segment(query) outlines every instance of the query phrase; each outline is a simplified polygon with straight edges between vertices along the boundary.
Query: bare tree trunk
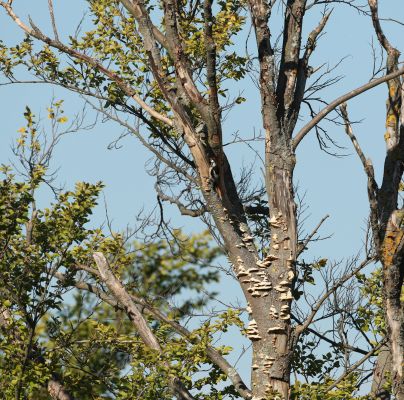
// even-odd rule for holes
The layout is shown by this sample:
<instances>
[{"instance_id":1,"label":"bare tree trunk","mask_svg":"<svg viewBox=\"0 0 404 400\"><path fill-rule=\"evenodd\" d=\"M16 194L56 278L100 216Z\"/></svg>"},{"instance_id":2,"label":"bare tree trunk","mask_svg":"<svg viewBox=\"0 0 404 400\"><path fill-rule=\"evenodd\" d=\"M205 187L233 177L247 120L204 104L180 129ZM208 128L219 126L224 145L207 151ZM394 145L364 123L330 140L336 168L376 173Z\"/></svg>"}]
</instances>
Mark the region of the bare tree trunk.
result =
<instances>
[{"instance_id":1,"label":"bare tree trunk","mask_svg":"<svg viewBox=\"0 0 404 400\"><path fill-rule=\"evenodd\" d=\"M267 273L273 289L267 296L258 300L252 307L254 319L260 339L253 343L254 352L252 376L253 394L259 398L264 398L273 392L283 399L288 399L290 394L290 379L292 348L292 332L290 320L290 310L292 297L292 284L295 274L295 264L297 244L296 211L293 189L293 172L295 164L295 158L291 143L291 137L301 102L300 93L302 89L298 83L299 58L301 43L302 24L306 1L302 0L290 0L286 3L282 56L279 77L275 74L274 54L270 41L269 20L271 9L270 3L250 0L250 8L256 37L260 67L260 87L263 123L266 134L265 153L266 175L266 187L270 212L271 237L270 250L262 262L268 266ZM274 86L277 77L277 87Z\"/></svg>"},{"instance_id":2,"label":"bare tree trunk","mask_svg":"<svg viewBox=\"0 0 404 400\"><path fill-rule=\"evenodd\" d=\"M290 311L292 296L292 283L294 276L294 265L297 243L295 206L292 182L294 163L294 157L285 146L279 154L276 150L281 149L273 142L274 148L269 147L267 154L267 186L270 208L271 242L268 255L263 261L269 263L268 274L273 289L267 297L259 299L260 304L253 309L259 332L263 339L253 343L254 353L252 379L254 393L260 398L272 392L280 394L282 399L289 399L291 348L291 336Z\"/></svg>"}]
</instances>

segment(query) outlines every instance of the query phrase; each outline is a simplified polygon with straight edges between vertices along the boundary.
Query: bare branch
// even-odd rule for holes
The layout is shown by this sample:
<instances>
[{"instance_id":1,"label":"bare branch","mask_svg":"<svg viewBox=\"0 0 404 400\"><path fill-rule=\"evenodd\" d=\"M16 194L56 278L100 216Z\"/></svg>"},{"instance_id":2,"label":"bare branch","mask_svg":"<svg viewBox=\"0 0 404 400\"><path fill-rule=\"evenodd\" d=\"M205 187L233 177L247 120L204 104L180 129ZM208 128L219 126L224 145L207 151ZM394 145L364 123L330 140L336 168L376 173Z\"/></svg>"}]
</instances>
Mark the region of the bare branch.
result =
<instances>
[{"instance_id":1,"label":"bare branch","mask_svg":"<svg viewBox=\"0 0 404 400\"><path fill-rule=\"evenodd\" d=\"M318 39L320 35L324 29L327 23L332 12L332 9L331 11L323 15L323 16L316 28L312 30L308 37L305 51L303 57L304 60L307 66L307 64L311 55L315 49L317 42Z\"/></svg>"},{"instance_id":2,"label":"bare branch","mask_svg":"<svg viewBox=\"0 0 404 400\"><path fill-rule=\"evenodd\" d=\"M387 82L404 74L404 68L403 68L377 79L376 79L353 90L341 96L332 102L327 106L320 111L314 118L301 129L293 139L293 147L295 150L301 141L310 131L314 127L330 113L343 103L373 88L383 83Z\"/></svg>"},{"instance_id":3,"label":"bare branch","mask_svg":"<svg viewBox=\"0 0 404 400\"><path fill-rule=\"evenodd\" d=\"M365 267L375 260L373 258L368 258L362 262L359 266L344 276L336 283L326 292L324 294L317 302L312 308L312 311L305 321L299 325L295 328L296 340L308 327L311 324L317 313L325 301L334 293L346 282L354 276Z\"/></svg>"},{"instance_id":4,"label":"bare branch","mask_svg":"<svg viewBox=\"0 0 404 400\"><path fill-rule=\"evenodd\" d=\"M296 256L297 257L304 251L308 244L312 239L316 233L317 233L321 226L325 221L325 220L329 218L329 216L328 214L322 218L318 224L314 229L307 237L304 241L305 242L301 243L297 251Z\"/></svg>"},{"instance_id":5,"label":"bare branch","mask_svg":"<svg viewBox=\"0 0 404 400\"><path fill-rule=\"evenodd\" d=\"M371 160L366 158L353 132L352 128L347 111L347 106L344 102L340 107L341 114L344 120L345 126L345 131L351 140L358 156L362 163L363 167L368 179L368 193L371 212L371 222L375 240L378 241L378 237L377 233L379 230L378 203L377 197L379 189L375 178L373 166Z\"/></svg>"},{"instance_id":6,"label":"bare branch","mask_svg":"<svg viewBox=\"0 0 404 400\"><path fill-rule=\"evenodd\" d=\"M58 34L57 29L54 12L53 1L54 0L48 0L48 5L51 21L55 39L58 43L59 42L59 38Z\"/></svg>"},{"instance_id":7,"label":"bare branch","mask_svg":"<svg viewBox=\"0 0 404 400\"><path fill-rule=\"evenodd\" d=\"M103 254L98 252L93 255L102 280L107 286L113 295L124 307L130 319L136 328L144 343L150 348L161 352L160 344L145 320L135 305L127 292L123 286L113 274L110 269L108 262Z\"/></svg>"},{"instance_id":8,"label":"bare branch","mask_svg":"<svg viewBox=\"0 0 404 400\"><path fill-rule=\"evenodd\" d=\"M108 262L103 253L97 252L93 254L93 257L101 276L102 281L106 284L111 293L124 308L129 318L135 327L145 345L152 349L156 350L157 352L162 353L162 349L156 337L147 323L145 319L122 284L114 275L110 269ZM180 383L178 378L174 378L170 382L171 389L178 398L182 400L193 400L193 397L184 386Z\"/></svg>"}]
</instances>

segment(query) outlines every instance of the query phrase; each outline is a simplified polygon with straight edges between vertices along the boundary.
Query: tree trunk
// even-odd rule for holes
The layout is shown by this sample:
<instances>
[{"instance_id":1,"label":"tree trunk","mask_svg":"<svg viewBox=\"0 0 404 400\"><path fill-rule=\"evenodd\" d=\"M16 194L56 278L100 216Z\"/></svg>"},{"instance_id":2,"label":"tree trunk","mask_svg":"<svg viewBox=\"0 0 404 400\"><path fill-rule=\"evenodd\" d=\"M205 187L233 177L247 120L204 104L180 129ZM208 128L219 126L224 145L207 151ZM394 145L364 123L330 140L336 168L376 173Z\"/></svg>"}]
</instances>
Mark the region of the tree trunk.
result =
<instances>
[{"instance_id":1,"label":"tree trunk","mask_svg":"<svg viewBox=\"0 0 404 400\"><path fill-rule=\"evenodd\" d=\"M387 150L385 159L383 179L382 185L378 194L378 209L380 224L378 235L379 255L383 268L383 291L385 315L389 345L391 352L391 373L393 385L393 392L398 400L404 400L403 358L404 352L404 309L401 297L403 285L404 271L404 210L397 209L399 187L404 168L404 120L402 94L402 84L400 78L388 82L389 95L387 100L386 127L385 137ZM388 46L387 72L398 70L398 63L399 51Z\"/></svg>"},{"instance_id":2,"label":"tree trunk","mask_svg":"<svg viewBox=\"0 0 404 400\"><path fill-rule=\"evenodd\" d=\"M283 399L289 399L291 350L291 332L290 310L292 298L292 284L295 274L294 267L297 243L296 222L296 208L294 200L293 181L294 156L286 146L272 141L272 145L267 148L266 162L268 167L266 181L270 210L271 240L269 252L262 262L267 265L267 276L272 285L272 289L267 296L259 298L253 304L255 322L261 339L253 341L253 358L252 381L253 393L258 398L267 398L268 394L274 394Z\"/></svg>"},{"instance_id":3,"label":"tree trunk","mask_svg":"<svg viewBox=\"0 0 404 400\"><path fill-rule=\"evenodd\" d=\"M385 315L391 352L391 376L393 384L393 392L398 400L404 400L404 379L403 375L404 341L404 309L401 297L403 286L404 264L404 232L403 228L404 216L404 210L394 211L388 223L382 249L382 256L384 284L384 293Z\"/></svg>"}]
</instances>

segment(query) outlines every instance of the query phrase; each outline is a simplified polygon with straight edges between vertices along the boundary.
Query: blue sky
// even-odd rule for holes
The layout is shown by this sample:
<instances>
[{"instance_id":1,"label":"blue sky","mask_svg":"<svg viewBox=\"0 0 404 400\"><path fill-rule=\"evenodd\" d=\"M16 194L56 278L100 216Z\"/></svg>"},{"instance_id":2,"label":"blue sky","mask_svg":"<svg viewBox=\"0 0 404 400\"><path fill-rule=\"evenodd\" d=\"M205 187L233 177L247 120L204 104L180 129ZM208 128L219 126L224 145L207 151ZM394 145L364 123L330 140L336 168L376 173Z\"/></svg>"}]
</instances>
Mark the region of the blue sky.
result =
<instances>
[{"instance_id":1,"label":"blue sky","mask_svg":"<svg viewBox=\"0 0 404 400\"><path fill-rule=\"evenodd\" d=\"M313 131L306 137L298 149L295 180L302 196L305 192L305 202L308 207L306 225L308 232L326 214L331 214L322 232L334 235L330 240L314 245L305 257L344 258L356 253L362 245L368 208L365 177L362 167L345 135L342 127L328 125L328 134L347 149L340 152L348 155L342 158L331 157L320 150ZM80 180L93 182L101 180L106 184L105 195L109 213L116 231L134 223L134 218L141 208L149 210L155 206L154 182L145 171L144 165L149 155L134 138L126 138L120 150L107 150L108 144L118 137L122 130L118 125L110 123L104 124L99 123L91 132L86 131L65 137L55 153L54 166L59 168L58 180L68 188ZM372 70L371 42L374 37L370 19L360 15L350 6L336 5L329 22L310 63L315 67L327 62L331 66L346 57L334 74L345 76L343 80L324 92L324 98L330 100L368 81ZM18 137L16 132L24 123L22 115L25 106L29 105L36 114L46 118L46 108L52 98L65 99L66 115L71 116L81 110L82 102L75 94L47 85L17 85L0 87L1 108L0 163L7 163L12 156L9 146ZM383 137L386 87L383 85L349 102L348 107L351 119L363 121L354 127L355 133L367 156L373 160L377 175L380 179L385 148ZM235 94L241 90L247 101L228 117L225 123L225 141L230 139L232 133L237 130L246 137L251 137L254 130L261 130L259 93L248 78L229 87ZM61 32L65 34L72 33L85 8L85 2L80 0L55 0L56 16ZM45 0L40 1L20 0L15 2L20 15L26 21L28 13L38 26L49 32ZM238 145L228 149L233 171L237 173L243 162L250 163L255 155L244 145ZM404 8L401 0L380 0L380 13L382 17L393 18L404 21ZM0 10L1 39L8 44L15 43L23 36ZM403 32L404 27L385 21L383 27L394 46L404 52ZM180 218L173 207L168 207L167 211L175 223L188 231L197 230L202 226L193 220ZM225 282L226 289L222 294L224 300L229 301L240 294L233 282ZM320 8L308 14L305 27L306 34L317 25ZM100 223L104 218L104 212L101 206L95 216L95 223ZM274 27L280 27L280 18L275 12L273 16ZM262 176L257 164L257 180ZM240 41L234 45L241 48L245 44ZM300 124L307 122L307 117ZM93 118L90 112L89 121Z\"/></svg>"}]
</instances>

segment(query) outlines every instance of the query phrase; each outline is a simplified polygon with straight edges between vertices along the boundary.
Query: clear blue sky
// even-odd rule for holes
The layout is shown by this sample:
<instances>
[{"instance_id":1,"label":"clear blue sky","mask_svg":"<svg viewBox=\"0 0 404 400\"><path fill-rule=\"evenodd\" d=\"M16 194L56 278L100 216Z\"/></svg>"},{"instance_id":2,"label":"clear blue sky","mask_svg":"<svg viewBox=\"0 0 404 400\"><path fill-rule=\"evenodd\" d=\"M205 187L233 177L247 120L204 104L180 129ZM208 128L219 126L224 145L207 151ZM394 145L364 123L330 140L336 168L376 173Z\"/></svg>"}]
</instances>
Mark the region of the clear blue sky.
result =
<instances>
[{"instance_id":1,"label":"clear blue sky","mask_svg":"<svg viewBox=\"0 0 404 400\"><path fill-rule=\"evenodd\" d=\"M313 131L306 137L299 148L296 178L301 194L306 193L305 202L309 208L306 229L310 230L326 213L331 215L322 233L334 235L330 240L312 247L306 257L342 258L351 256L360 249L364 237L365 219L368 214L366 180L360 163L346 138L342 127L329 126L328 134L348 149L340 151L350 156L342 158L334 158L320 151ZM107 150L107 145L123 131L118 125L110 124L99 124L90 132L84 132L65 137L55 153L54 166L59 168L59 182L65 183L66 188L72 187L75 181L82 180L94 182L100 180L106 183L105 195L110 215L114 222L114 227L117 231L134 222L134 217L142 207L149 211L155 204L154 181L146 174L144 165L149 155L134 138L126 138L120 150ZM342 58L346 57L336 73L345 77L338 84L324 92L324 98L330 100L366 82L371 75L372 65L371 41L374 36L370 19L360 15L351 7L337 4L310 64L316 67L324 63L335 64ZM46 116L46 108L52 97L65 99L67 116L79 112L82 106L81 100L75 95L55 87L38 85L0 86L1 109L0 162L7 163L12 156L9 146L17 137L16 131L24 123L22 115L25 105L29 105L37 115ZM378 178L380 177L385 149L383 137L386 87L383 85L348 103L351 119L364 121L355 127L355 133L367 156L372 158ZM252 136L254 127L258 132L261 128L259 93L248 78L230 88L235 94L242 89L247 101L228 117L225 123L225 141L237 130L246 137ZM64 35L72 33L85 8L85 2L77 0L55 0L57 20ZM46 1L19 0L15 2L20 15L25 21L30 14L38 26L49 32L46 5ZM389 17L404 21L404 8L401 0L380 0L380 14L384 17ZM0 17L1 39L10 44L20 40L22 36L1 9ZM250 162L254 155L244 145L236 145L229 152L233 171L237 172L242 164ZM404 52L403 27L386 21L383 26L393 45ZM179 218L174 208L167 208L175 223L189 231L200 229L194 220ZM307 34L318 22L318 12L310 12L306 21L305 30ZM234 284L228 282L223 297L228 302L238 292ZM95 220L100 223L104 218L104 211L100 208ZM273 19L275 26L280 26L278 17L275 12ZM257 178L262 177L257 164ZM235 43L242 48L244 43Z\"/></svg>"}]
</instances>

